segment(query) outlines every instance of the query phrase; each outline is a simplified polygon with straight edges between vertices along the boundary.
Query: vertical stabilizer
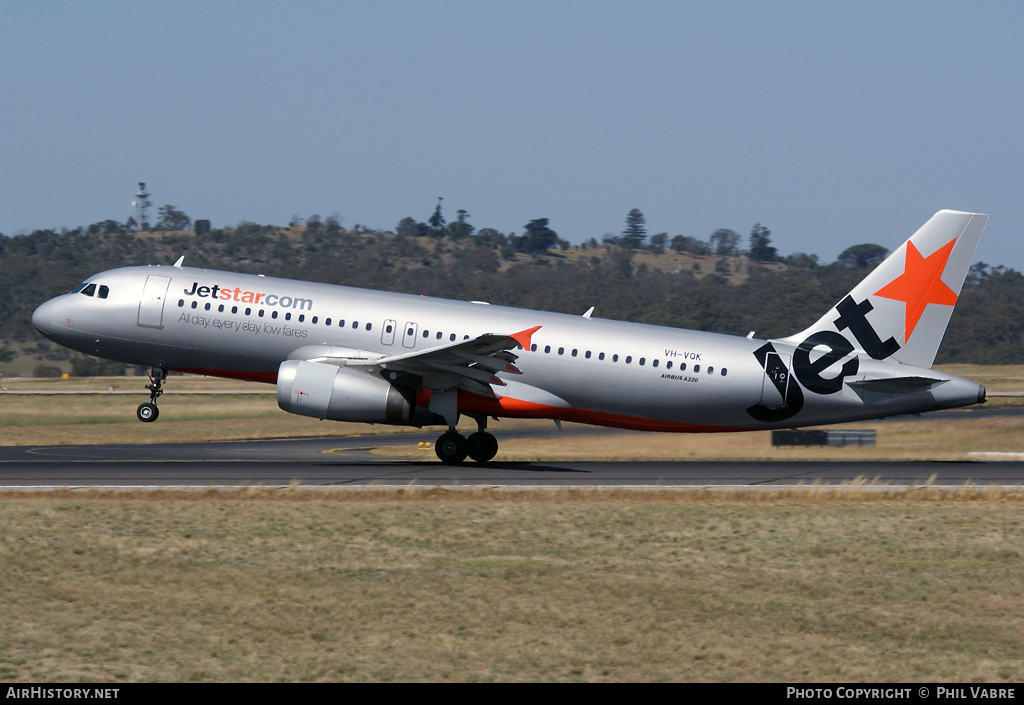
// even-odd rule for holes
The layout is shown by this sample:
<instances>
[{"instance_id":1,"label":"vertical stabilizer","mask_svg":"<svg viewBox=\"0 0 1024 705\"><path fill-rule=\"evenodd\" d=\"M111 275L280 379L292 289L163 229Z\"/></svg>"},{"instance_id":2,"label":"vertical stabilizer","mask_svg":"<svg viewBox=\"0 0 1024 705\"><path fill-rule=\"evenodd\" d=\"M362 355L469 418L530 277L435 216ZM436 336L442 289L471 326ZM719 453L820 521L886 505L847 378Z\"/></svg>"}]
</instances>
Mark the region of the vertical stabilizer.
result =
<instances>
[{"instance_id":1,"label":"vertical stabilizer","mask_svg":"<svg viewBox=\"0 0 1024 705\"><path fill-rule=\"evenodd\" d=\"M785 340L795 345L806 345L838 333L858 350L875 359L887 359L919 367L931 367L972 261L988 216L981 214L944 210L937 213L810 328Z\"/></svg>"}]
</instances>

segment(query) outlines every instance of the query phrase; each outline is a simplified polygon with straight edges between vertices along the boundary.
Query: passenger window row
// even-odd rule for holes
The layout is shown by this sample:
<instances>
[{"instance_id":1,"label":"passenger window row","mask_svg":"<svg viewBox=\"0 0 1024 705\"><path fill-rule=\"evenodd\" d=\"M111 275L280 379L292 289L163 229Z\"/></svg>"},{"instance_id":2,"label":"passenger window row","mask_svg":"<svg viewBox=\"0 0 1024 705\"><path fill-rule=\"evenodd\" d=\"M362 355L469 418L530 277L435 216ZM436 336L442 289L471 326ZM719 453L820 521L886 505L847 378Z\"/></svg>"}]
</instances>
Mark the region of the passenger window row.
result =
<instances>
[{"instance_id":1,"label":"passenger window row","mask_svg":"<svg viewBox=\"0 0 1024 705\"><path fill-rule=\"evenodd\" d=\"M95 284L91 284L80 291L90 297L95 290ZM580 348L572 348L569 352L569 357L580 357ZM663 362L656 358L649 363L652 368L660 367ZM227 313L225 305L221 302L217 307L217 313L222 314ZM244 316L252 316L253 308L247 305L243 310ZM260 319L266 317L266 309L258 308L256 314ZM585 350L583 356L587 360L593 359L594 355L591 350ZM270 319L278 319L281 313L275 309L270 312ZM299 323L306 323L306 314L299 314L295 320ZM435 340L442 340L445 334L436 330L433 335ZM311 316L308 322L314 325L319 323L319 316ZM622 360L628 365L633 365L633 356L629 355ZM646 367L647 358L640 358L636 363L641 367ZM335 322L333 318L325 318L324 326L332 326ZM666 360L665 370L673 369L674 364L672 360ZM715 374L715 366L709 365L705 370L707 374ZM230 314L239 314L239 306L231 305ZM345 328L346 324L345 319L338 319L337 324L338 328ZM539 346L535 343L529 346L531 353L537 353ZM209 302L203 304L203 310L213 310L213 304ZM455 333L451 333L447 337L451 343L459 338ZM611 354L610 361L616 364L620 358L617 354ZM292 321L292 312L285 312L284 321ZM359 327L359 321L352 321L349 325L356 331ZM106 298L106 287L100 287L100 298ZM544 353L550 355L552 349L551 345L544 345ZM424 329L423 338L428 340L431 336L430 330ZM678 371L686 372L686 363L679 363ZM178 308L183 308L185 304L184 298L178 298ZM374 324L368 323L364 325L364 330L373 330ZM565 347L558 347L557 355L565 355ZM604 361L606 357L604 353L597 353L598 361ZM730 372L724 367L718 371L724 377ZM693 373L700 373L700 365L693 365ZM192 301L190 307L199 308L199 301ZM469 335L463 335L462 340L469 340ZM389 323L386 332L391 333ZM409 334L413 335L413 329L409 329ZM522 345L517 345L517 349L522 349Z\"/></svg>"},{"instance_id":2,"label":"passenger window row","mask_svg":"<svg viewBox=\"0 0 1024 705\"><path fill-rule=\"evenodd\" d=\"M270 310L270 318L278 320L280 312L277 310ZM232 305L230 309L230 314L239 314L240 306ZM223 313L227 312L225 304L219 304L216 309L218 313ZM252 315L253 310L252 307L245 307L242 311L245 316ZM213 304L208 302L203 305L203 310L208 311L213 311ZM256 315L261 318L266 316L266 309L259 308ZM306 314L298 314L296 321L302 323L306 321ZM283 318L286 321L292 321L292 312L285 312ZM199 309L199 302L191 301L191 309ZM316 324L319 320L319 316L312 316L309 322ZM178 308L182 308L186 305L184 299L179 299L178 304ZM332 322L332 318L326 318L323 323L329 326ZM338 320L339 327L345 327L345 320ZM352 328L359 328L358 322L352 321ZM372 329L372 324L367 323L365 327L367 331Z\"/></svg>"},{"instance_id":3,"label":"passenger window row","mask_svg":"<svg viewBox=\"0 0 1024 705\"><path fill-rule=\"evenodd\" d=\"M656 358L650 361L652 368L658 368L661 364L661 360ZM638 366L646 366L648 361L646 357L641 357L637 360ZM677 371L687 371L687 362L679 362ZM623 358L624 364L632 364L634 356L628 355ZM669 370L673 369L674 364L673 360L666 360L665 369ZM694 364L691 372L698 373L703 369L700 364ZM620 358L619 354L612 354L609 359L614 363L619 362ZM706 374L713 374L715 370L714 366L709 365L705 367ZM592 359L593 355L592 351L588 350L583 353L584 359ZM570 357L579 357L580 349L571 349ZM542 350L546 354L552 354L552 346L545 345ZM566 348L558 347L556 353L561 356L566 354ZM599 352L596 357L600 361L606 360L605 352ZM531 352L536 352L541 348L535 343L531 345ZM727 375L727 368L720 368L719 372L722 377Z\"/></svg>"},{"instance_id":4,"label":"passenger window row","mask_svg":"<svg viewBox=\"0 0 1024 705\"><path fill-rule=\"evenodd\" d=\"M215 310L219 313L226 313L237 314L241 311L243 315L250 316L254 312L252 307L239 308L239 306L232 305L229 311L224 304L218 304ZM322 319L322 324L329 327L336 324L340 328L346 328L346 319L334 319L330 316ZM281 313L277 310L270 310L270 319L278 319ZM308 322L312 324L319 324L321 320L319 316L311 316ZM306 322L306 314L298 314L295 320L299 323ZM213 311L213 305L210 301L203 305L202 310ZM360 329L359 321L352 321L348 323L352 329ZM266 310L261 308L255 312L258 317L266 317ZM283 320L292 321L292 312L284 312ZM444 334L438 330L434 335L436 340L443 340ZM369 331L373 330L373 323L364 323L363 329ZM454 332L448 335L448 341L453 342L457 340L457 336ZM428 330L424 330L421 335L425 339L430 338L432 333ZM199 301L191 301L191 309L199 309ZM178 308L184 308L186 304L185 299L179 299ZM462 340L467 340L471 337L465 334Z\"/></svg>"}]
</instances>

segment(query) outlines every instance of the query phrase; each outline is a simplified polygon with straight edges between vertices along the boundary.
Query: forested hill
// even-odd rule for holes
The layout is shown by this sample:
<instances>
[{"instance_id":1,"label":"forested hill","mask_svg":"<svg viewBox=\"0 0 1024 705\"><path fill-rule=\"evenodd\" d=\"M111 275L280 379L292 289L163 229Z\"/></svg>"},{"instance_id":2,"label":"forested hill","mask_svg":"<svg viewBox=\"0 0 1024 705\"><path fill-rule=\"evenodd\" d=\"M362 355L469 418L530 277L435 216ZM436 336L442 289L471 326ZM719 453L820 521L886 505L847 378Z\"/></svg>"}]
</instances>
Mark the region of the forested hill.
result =
<instances>
[{"instance_id":1,"label":"forested hill","mask_svg":"<svg viewBox=\"0 0 1024 705\"><path fill-rule=\"evenodd\" d=\"M806 255L754 257L753 241L747 257L718 255L677 240L667 249L664 237L655 246L622 239L573 247L557 240L548 247L510 246L508 238L414 235L295 226L287 228L248 224L226 230L92 234L38 231L26 236L0 237L0 362L22 352L53 360L71 358L37 335L31 325L31 313L40 302L69 290L87 276L106 269L135 264L170 264L183 254L187 265L284 277L580 314L595 306L595 316L742 335L754 330L759 337L788 335L809 326L879 262L885 251L874 244L850 248L838 261L825 265ZM1016 271L979 264L974 267L953 316L937 362L1024 363L1024 277Z\"/></svg>"}]
</instances>

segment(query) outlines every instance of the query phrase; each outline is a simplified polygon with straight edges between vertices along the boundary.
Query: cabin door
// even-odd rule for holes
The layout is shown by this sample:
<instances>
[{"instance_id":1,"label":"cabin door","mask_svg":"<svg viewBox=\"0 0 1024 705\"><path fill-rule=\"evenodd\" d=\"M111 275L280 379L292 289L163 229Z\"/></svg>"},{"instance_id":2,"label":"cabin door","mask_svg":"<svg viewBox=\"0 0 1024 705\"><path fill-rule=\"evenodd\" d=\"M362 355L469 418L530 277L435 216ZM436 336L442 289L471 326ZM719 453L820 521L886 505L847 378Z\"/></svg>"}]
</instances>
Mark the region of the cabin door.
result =
<instances>
[{"instance_id":1,"label":"cabin door","mask_svg":"<svg viewBox=\"0 0 1024 705\"><path fill-rule=\"evenodd\" d=\"M146 281L138 312L137 325L144 327L163 328L162 320L167 291L170 281L170 277L161 275L149 275Z\"/></svg>"}]
</instances>

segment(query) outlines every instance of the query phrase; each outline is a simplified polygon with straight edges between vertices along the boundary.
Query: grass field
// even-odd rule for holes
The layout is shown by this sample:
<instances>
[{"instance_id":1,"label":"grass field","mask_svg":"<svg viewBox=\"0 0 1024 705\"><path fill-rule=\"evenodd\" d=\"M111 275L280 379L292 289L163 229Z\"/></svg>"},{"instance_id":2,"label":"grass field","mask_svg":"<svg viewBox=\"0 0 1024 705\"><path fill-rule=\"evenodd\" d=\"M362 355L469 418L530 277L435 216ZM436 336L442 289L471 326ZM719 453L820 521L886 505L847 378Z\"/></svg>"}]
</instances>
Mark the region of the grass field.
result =
<instances>
[{"instance_id":1,"label":"grass field","mask_svg":"<svg viewBox=\"0 0 1024 705\"><path fill-rule=\"evenodd\" d=\"M590 491L506 492L432 490L322 494L258 489L234 493L11 493L0 500L0 682L263 681L561 681L1014 682L1024 679L1023 492L977 488L880 493L814 488L763 493ZM133 413L142 396L117 393L143 380L4 381L10 391L93 392L85 394L0 394L0 442L10 445L131 442L324 435L397 429L316 422L278 411L273 394L255 394L243 383L174 377L157 424L139 424ZM875 448L777 449L764 433L728 435L573 435L551 441L503 441L500 458L724 458L729 457L960 458L977 449L1024 452L1024 430L1014 420L948 419L937 413L931 420L865 424L879 431ZM1024 384L1019 368L956 371L1011 394Z\"/></svg>"},{"instance_id":2,"label":"grass field","mask_svg":"<svg viewBox=\"0 0 1024 705\"><path fill-rule=\"evenodd\" d=\"M278 409L273 386L191 376L172 377L166 386L170 390L160 399L161 417L155 424L142 424L135 417L135 407L146 398L144 378L87 378L60 380L6 380L7 393L0 393L0 445L33 445L186 442L374 434L409 432L412 428L329 422L288 414ZM498 460L511 461L618 459L627 460L666 459L759 459L782 460L843 458L852 460L897 459L963 460L973 452L1024 453L1024 423L1016 419L951 418L939 412L924 417L845 425L836 428L874 428L877 433L877 445L860 448L772 448L770 432L731 434L673 434L623 433L578 435L569 433L540 441L525 439L502 440ZM960 366L950 371L985 383L991 394L1024 394L1024 368L1013 366ZM502 420L490 424L500 440L502 430L527 427L551 428L551 421ZM386 450L389 456L413 457L432 456L432 449L422 450L411 440L408 446ZM986 407L1020 404L1024 396L991 396ZM473 422L465 418L461 428L474 430Z\"/></svg>"},{"instance_id":3,"label":"grass field","mask_svg":"<svg viewBox=\"0 0 1024 705\"><path fill-rule=\"evenodd\" d=\"M342 492L325 498L305 493L123 497L97 496L7 497L0 504L0 681L1019 681L1023 677L1022 500L1020 494L923 491L910 496L709 494L413 492L372 495Z\"/></svg>"}]
</instances>

